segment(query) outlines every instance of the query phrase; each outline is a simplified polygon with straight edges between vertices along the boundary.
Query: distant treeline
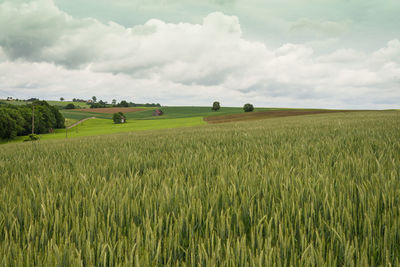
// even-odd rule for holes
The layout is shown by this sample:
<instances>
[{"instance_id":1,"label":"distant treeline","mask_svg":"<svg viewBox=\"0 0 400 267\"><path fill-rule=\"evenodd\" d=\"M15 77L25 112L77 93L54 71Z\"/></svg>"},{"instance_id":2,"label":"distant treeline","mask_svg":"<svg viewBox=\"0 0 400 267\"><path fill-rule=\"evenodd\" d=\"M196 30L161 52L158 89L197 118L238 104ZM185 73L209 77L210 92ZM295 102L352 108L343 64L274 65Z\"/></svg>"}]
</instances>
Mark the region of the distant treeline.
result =
<instances>
[{"instance_id":1,"label":"distant treeline","mask_svg":"<svg viewBox=\"0 0 400 267\"><path fill-rule=\"evenodd\" d=\"M31 104L20 106L6 104L0 102L0 139L12 139L18 136L26 135L32 133L32 105L34 105L34 119L35 117L34 130L35 134L39 134L48 133L57 128L65 128L65 120L63 116L56 107L50 105L45 101L36 101Z\"/></svg>"},{"instance_id":2,"label":"distant treeline","mask_svg":"<svg viewBox=\"0 0 400 267\"><path fill-rule=\"evenodd\" d=\"M116 107L161 107L161 106L158 102L157 104L153 103L139 104L131 102L128 102L124 100L117 104L113 104L109 106Z\"/></svg>"},{"instance_id":3,"label":"distant treeline","mask_svg":"<svg viewBox=\"0 0 400 267\"><path fill-rule=\"evenodd\" d=\"M90 108L100 108L119 107L161 107L161 105L159 103L155 104L156 103L149 104L151 103L142 104L138 104L130 102L124 101L124 100L117 104L109 104L100 100L99 102L93 103L88 103L90 104ZM70 109L72 108L71 104L65 107L66 109Z\"/></svg>"}]
</instances>

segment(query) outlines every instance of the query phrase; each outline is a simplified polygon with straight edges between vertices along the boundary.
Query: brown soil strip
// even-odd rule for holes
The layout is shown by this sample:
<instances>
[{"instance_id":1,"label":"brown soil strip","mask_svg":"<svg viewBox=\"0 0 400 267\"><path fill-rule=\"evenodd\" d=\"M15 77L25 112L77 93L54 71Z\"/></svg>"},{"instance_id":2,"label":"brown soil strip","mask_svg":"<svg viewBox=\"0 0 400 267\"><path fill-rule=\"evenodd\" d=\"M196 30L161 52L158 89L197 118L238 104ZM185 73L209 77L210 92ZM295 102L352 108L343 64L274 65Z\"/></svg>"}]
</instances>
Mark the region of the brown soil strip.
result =
<instances>
[{"instance_id":1,"label":"brown soil strip","mask_svg":"<svg viewBox=\"0 0 400 267\"><path fill-rule=\"evenodd\" d=\"M74 109L74 111L80 111L94 113L98 113L111 114L120 112L127 113L133 112L144 111L145 109L132 108L126 107L117 107L113 108L101 108L83 109Z\"/></svg>"},{"instance_id":2,"label":"brown soil strip","mask_svg":"<svg viewBox=\"0 0 400 267\"><path fill-rule=\"evenodd\" d=\"M222 123L239 121L254 120L272 118L281 117L294 116L305 115L320 114L327 113L350 112L354 112L354 110L275 110L277 111L271 110L272 111L249 112L250 113L234 114L217 116L213 116L205 117L204 120L210 124Z\"/></svg>"}]
</instances>

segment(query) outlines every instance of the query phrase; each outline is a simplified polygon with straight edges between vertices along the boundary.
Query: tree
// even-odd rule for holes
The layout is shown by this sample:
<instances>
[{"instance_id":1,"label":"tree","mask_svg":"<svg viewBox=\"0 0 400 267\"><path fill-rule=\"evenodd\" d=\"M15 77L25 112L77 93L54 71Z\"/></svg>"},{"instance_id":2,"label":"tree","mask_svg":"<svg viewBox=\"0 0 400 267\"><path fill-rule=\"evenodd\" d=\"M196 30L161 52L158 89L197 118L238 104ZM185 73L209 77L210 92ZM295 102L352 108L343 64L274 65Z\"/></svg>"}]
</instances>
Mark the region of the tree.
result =
<instances>
[{"instance_id":1,"label":"tree","mask_svg":"<svg viewBox=\"0 0 400 267\"><path fill-rule=\"evenodd\" d=\"M62 96L60 99L60 101L64 101L65 100Z\"/></svg>"},{"instance_id":2,"label":"tree","mask_svg":"<svg viewBox=\"0 0 400 267\"><path fill-rule=\"evenodd\" d=\"M96 96L93 96L92 99L94 103L95 103L97 99Z\"/></svg>"},{"instance_id":3,"label":"tree","mask_svg":"<svg viewBox=\"0 0 400 267\"><path fill-rule=\"evenodd\" d=\"M112 105L116 105L117 100L115 99L112 100Z\"/></svg>"},{"instance_id":4,"label":"tree","mask_svg":"<svg viewBox=\"0 0 400 267\"><path fill-rule=\"evenodd\" d=\"M252 104L246 103L248 104L245 104L243 108L245 112L252 112L254 110L254 106Z\"/></svg>"},{"instance_id":5,"label":"tree","mask_svg":"<svg viewBox=\"0 0 400 267\"><path fill-rule=\"evenodd\" d=\"M220 108L220 103L217 101L216 100L213 104L212 109L214 111L218 111Z\"/></svg>"},{"instance_id":6,"label":"tree","mask_svg":"<svg viewBox=\"0 0 400 267\"><path fill-rule=\"evenodd\" d=\"M113 120L115 124L125 123L126 122L126 118L124 114L121 112L117 112L119 113L114 113L113 116Z\"/></svg>"}]
</instances>

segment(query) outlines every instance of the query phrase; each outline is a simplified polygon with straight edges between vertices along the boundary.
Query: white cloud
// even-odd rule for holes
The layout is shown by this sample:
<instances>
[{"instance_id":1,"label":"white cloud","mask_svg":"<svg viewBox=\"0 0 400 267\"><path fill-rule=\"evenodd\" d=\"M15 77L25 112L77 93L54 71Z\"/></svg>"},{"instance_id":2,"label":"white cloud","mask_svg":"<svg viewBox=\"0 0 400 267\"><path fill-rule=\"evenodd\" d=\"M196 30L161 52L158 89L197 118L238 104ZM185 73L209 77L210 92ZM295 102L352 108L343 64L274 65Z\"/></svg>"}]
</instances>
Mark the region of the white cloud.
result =
<instances>
[{"instance_id":1,"label":"white cloud","mask_svg":"<svg viewBox=\"0 0 400 267\"><path fill-rule=\"evenodd\" d=\"M217 12L209 14L201 24L179 23L175 24L153 19L144 24L128 28L112 22L104 24L94 19L76 19L62 12L50 0L39 0L26 3L6 2L0 5L0 80L0 86L5 93L15 96L38 96L43 98L76 97L89 97L94 94L106 100L115 98L149 102L159 102L170 105L205 105L216 99L228 105L238 105L249 102L264 106L281 106L351 108L384 108L395 107L400 101L400 40L390 41L387 46L369 54L350 49L342 49L327 55L315 55L312 48L303 44L285 44L276 49L268 48L265 44L244 39L238 18ZM336 25L327 24L328 28Z\"/></svg>"}]
</instances>

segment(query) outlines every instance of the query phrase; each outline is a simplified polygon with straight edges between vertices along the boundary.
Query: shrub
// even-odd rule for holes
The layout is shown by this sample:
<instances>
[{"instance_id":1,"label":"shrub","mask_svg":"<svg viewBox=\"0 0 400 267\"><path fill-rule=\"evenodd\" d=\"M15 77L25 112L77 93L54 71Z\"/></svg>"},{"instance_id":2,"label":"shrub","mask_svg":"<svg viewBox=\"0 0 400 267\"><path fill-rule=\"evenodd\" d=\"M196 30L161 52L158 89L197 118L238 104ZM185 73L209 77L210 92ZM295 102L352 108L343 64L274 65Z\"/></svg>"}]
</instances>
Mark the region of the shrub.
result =
<instances>
[{"instance_id":1,"label":"shrub","mask_svg":"<svg viewBox=\"0 0 400 267\"><path fill-rule=\"evenodd\" d=\"M29 134L27 139L24 140L24 142L32 141L36 141L40 139L39 135L33 134Z\"/></svg>"},{"instance_id":2,"label":"shrub","mask_svg":"<svg viewBox=\"0 0 400 267\"><path fill-rule=\"evenodd\" d=\"M254 110L254 106L252 104L246 103L248 104L245 104L243 108L245 112L252 112Z\"/></svg>"},{"instance_id":3,"label":"shrub","mask_svg":"<svg viewBox=\"0 0 400 267\"><path fill-rule=\"evenodd\" d=\"M75 109L76 108L74 104L71 103L67 105L66 104L65 109Z\"/></svg>"}]
</instances>

